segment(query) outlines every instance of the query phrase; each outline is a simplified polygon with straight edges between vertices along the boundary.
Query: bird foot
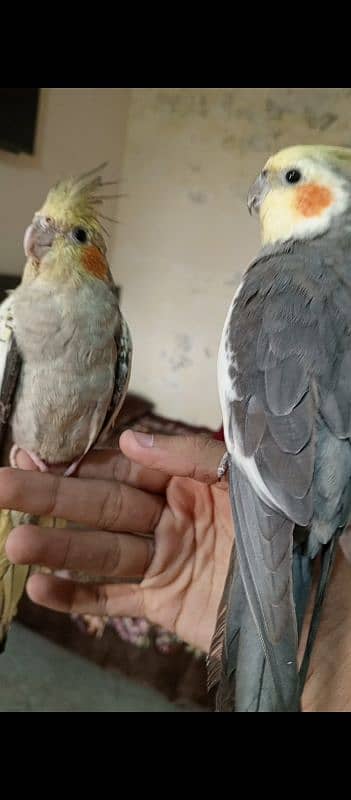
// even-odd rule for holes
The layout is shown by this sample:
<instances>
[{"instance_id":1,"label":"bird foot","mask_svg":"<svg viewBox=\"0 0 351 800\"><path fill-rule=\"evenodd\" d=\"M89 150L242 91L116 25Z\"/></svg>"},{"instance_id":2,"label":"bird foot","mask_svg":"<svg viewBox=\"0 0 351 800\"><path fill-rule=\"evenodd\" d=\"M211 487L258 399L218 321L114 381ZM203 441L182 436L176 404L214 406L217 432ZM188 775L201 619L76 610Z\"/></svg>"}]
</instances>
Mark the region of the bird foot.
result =
<instances>
[{"instance_id":1,"label":"bird foot","mask_svg":"<svg viewBox=\"0 0 351 800\"><path fill-rule=\"evenodd\" d=\"M217 470L217 476L219 480L225 475L229 467L230 460L229 453L227 452L226 451L221 460Z\"/></svg>"},{"instance_id":2,"label":"bird foot","mask_svg":"<svg viewBox=\"0 0 351 800\"><path fill-rule=\"evenodd\" d=\"M72 476L78 467L80 463L84 457L84 453L82 456L77 459L68 467L64 473L64 477L67 477Z\"/></svg>"},{"instance_id":3,"label":"bird foot","mask_svg":"<svg viewBox=\"0 0 351 800\"><path fill-rule=\"evenodd\" d=\"M17 468L16 457L19 449L23 449L28 455L41 472L47 472L48 468L47 464L34 452L23 448L19 448L19 445L14 444L11 449L9 457L10 464L12 468Z\"/></svg>"}]
</instances>

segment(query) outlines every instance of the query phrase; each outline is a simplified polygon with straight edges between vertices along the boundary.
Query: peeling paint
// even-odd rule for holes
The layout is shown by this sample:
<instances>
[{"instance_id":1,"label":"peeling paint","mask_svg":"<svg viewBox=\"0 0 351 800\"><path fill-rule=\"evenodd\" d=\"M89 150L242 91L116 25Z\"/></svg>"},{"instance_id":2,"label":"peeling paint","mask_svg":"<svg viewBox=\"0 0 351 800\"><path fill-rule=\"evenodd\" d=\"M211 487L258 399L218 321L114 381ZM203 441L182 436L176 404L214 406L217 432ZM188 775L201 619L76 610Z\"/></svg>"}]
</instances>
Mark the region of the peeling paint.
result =
<instances>
[{"instance_id":1,"label":"peeling paint","mask_svg":"<svg viewBox=\"0 0 351 800\"><path fill-rule=\"evenodd\" d=\"M194 203L198 204L202 204L207 202L207 194L204 192L200 190L192 190L188 192L188 196L190 200Z\"/></svg>"}]
</instances>

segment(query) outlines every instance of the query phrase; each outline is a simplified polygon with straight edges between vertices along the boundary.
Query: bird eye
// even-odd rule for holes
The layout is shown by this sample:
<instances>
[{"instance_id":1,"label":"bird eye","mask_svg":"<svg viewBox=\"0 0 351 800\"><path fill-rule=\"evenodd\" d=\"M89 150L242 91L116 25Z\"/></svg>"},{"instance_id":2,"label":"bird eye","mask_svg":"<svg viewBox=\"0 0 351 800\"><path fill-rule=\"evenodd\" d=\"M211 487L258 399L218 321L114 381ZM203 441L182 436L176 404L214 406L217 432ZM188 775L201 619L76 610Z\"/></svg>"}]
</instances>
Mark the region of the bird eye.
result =
<instances>
[{"instance_id":1,"label":"bird eye","mask_svg":"<svg viewBox=\"0 0 351 800\"><path fill-rule=\"evenodd\" d=\"M88 239L88 235L85 229L83 228L77 227L72 230L72 235L74 239L74 240L82 244L86 243Z\"/></svg>"},{"instance_id":2,"label":"bird eye","mask_svg":"<svg viewBox=\"0 0 351 800\"><path fill-rule=\"evenodd\" d=\"M285 175L285 178L288 183L293 184L299 182L302 176L300 171L295 169L290 169L292 170L287 171Z\"/></svg>"}]
</instances>

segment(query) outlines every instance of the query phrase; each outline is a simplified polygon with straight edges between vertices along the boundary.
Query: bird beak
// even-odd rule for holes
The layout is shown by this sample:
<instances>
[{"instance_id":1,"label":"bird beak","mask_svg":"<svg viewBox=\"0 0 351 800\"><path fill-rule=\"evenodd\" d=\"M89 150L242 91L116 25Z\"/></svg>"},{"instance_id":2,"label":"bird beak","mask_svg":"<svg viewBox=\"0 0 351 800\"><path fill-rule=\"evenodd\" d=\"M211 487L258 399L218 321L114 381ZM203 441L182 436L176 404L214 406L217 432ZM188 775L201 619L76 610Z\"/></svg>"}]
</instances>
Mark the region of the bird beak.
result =
<instances>
[{"instance_id":1,"label":"bird beak","mask_svg":"<svg viewBox=\"0 0 351 800\"><path fill-rule=\"evenodd\" d=\"M52 243L55 236L55 232L51 227L44 228L33 223L26 229L24 237L24 250L27 258L31 257L40 262L52 246Z\"/></svg>"},{"instance_id":2,"label":"bird beak","mask_svg":"<svg viewBox=\"0 0 351 800\"><path fill-rule=\"evenodd\" d=\"M248 193L247 200L247 204L250 215L252 215L253 212L258 213L262 203L264 199L268 193L270 186L269 181L264 170L258 176L250 188Z\"/></svg>"}]
</instances>

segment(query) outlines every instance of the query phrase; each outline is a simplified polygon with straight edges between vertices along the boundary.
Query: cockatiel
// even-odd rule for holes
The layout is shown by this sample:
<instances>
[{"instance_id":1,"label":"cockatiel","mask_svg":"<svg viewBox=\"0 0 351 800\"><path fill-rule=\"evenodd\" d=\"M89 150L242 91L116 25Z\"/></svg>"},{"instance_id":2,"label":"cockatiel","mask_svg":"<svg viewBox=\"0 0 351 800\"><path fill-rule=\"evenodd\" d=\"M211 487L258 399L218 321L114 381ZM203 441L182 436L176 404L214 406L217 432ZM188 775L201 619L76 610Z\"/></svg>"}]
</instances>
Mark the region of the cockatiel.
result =
<instances>
[{"instance_id":1,"label":"cockatiel","mask_svg":"<svg viewBox=\"0 0 351 800\"><path fill-rule=\"evenodd\" d=\"M80 461L98 439L110 430L123 403L128 385L131 366L132 345L129 330L119 308L117 291L106 258L106 249L99 205L105 198L98 191L106 185L98 174L100 167L76 179L70 178L59 183L51 189L42 208L36 213L24 236L24 247L27 258L21 283L3 303L0 309L0 443L2 443L7 424L11 426L14 445L9 459L14 467L16 449L24 447L42 472L54 464L66 464L65 476L73 474ZM3 510L0 516L0 641L4 641L24 588L28 572L27 567L10 565L5 552L6 539L12 527L28 520L28 516Z\"/></svg>"},{"instance_id":2,"label":"cockatiel","mask_svg":"<svg viewBox=\"0 0 351 800\"><path fill-rule=\"evenodd\" d=\"M281 151L269 159L248 193L248 207L259 214L263 247L247 270L231 304L222 335L218 360L218 383L224 426L235 537L231 566L220 608L209 667L211 684L218 682L219 653L223 653L216 709L257 712L295 712L301 709L300 701L338 539L351 516L351 149L328 146L296 146ZM308 639L300 669L297 660L298 643L311 586L312 571L320 563L320 571Z\"/></svg>"}]
</instances>

